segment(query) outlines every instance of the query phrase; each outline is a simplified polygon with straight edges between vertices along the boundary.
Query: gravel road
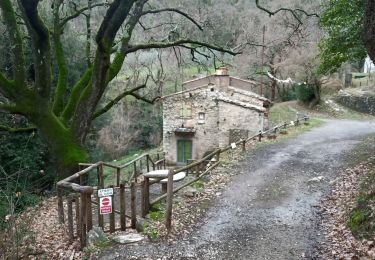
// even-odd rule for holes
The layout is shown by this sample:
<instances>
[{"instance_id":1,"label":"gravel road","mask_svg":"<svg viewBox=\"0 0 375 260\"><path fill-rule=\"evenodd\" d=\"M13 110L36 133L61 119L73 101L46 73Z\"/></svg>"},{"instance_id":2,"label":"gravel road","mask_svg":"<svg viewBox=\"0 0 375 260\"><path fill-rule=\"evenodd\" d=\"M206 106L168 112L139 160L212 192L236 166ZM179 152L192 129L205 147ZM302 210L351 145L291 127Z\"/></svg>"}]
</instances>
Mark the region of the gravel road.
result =
<instances>
[{"instance_id":1,"label":"gravel road","mask_svg":"<svg viewBox=\"0 0 375 260\"><path fill-rule=\"evenodd\" d=\"M266 146L248 154L239 169L240 173L233 178L217 201L209 210L206 216L196 225L195 232L185 237L180 238L178 242L143 243L136 245L118 246L106 251L101 255L100 259L273 259L316 259L314 246L320 238L319 230L317 224L319 219L316 208L321 198L329 189L329 181L335 179L338 171L346 166L352 149L361 142L366 135L375 131L375 124L370 122L327 120L325 124L301 135L294 139L282 143ZM318 181L310 180L323 175L324 180Z\"/></svg>"}]
</instances>

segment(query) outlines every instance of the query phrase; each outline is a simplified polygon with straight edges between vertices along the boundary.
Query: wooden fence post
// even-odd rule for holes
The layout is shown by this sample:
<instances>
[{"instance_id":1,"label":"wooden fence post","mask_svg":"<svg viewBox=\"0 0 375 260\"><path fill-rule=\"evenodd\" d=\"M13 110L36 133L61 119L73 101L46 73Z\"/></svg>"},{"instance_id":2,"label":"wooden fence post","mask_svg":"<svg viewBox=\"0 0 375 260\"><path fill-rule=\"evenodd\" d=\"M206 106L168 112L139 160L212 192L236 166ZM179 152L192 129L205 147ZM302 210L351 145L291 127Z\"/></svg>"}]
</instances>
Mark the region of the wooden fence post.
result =
<instances>
[{"instance_id":1,"label":"wooden fence post","mask_svg":"<svg viewBox=\"0 0 375 260\"><path fill-rule=\"evenodd\" d=\"M242 150L243 152L246 151L246 141L244 141L246 140L242 141Z\"/></svg>"},{"instance_id":2,"label":"wooden fence post","mask_svg":"<svg viewBox=\"0 0 375 260\"><path fill-rule=\"evenodd\" d=\"M100 214L100 199L97 192L95 195L97 199L98 205L97 209L98 209L97 215L98 213L98 226L102 228L103 232L104 230L104 219L103 215ZM103 166L101 163L98 167L98 190L104 188L103 168Z\"/></svg>"},{"instance_id":3,"label":"wooden fence post","mask_svg":"<svg viewBox=\"0 0 375 260\"><path fill-rule=\"evenodd\" d=\"M261 142L262 136L262 132L260 130L258 137L259 142Z\"/></svg>"},{"instance_id":4,"label":"wooden fence post","mask_svg":"<svg viewBox=\"0 0 375 260\"><path fill-rule=\"evenodd\" d=\"M110 233L116 232L115 231L115 198L114 193L113 191L112 200L112 213L110 213ZM110 188L114 189L113 185L111 185Z\"/></svg>"},{"instance_id":5,"label":"wooden fence post","mask_svg":"<svg viewBox=\"0 0 375 260\"><path fill-rule=\"evenodd\" d=\"M146 164L147 172L151 171L150 170L149 163L149 154L147 154L146 159Z\"/></svg>"},{"instance_id":6,"label":"wooden fence post","mask_svg":"<svg viewBox=\"0 0 375 260\"><path fill-rule=\"evenodd\" d=\"M103 164L100 164L98 167L98 185L100 188L104 188L104 177L103 168Z\"/></svg>"},{"instance_id":7,"label":"wooden fence post","mask_svg":"<svg viewBox=\"0 0 375 260\"><path fill-rule=\"evenodd\" d=\"M141 200L142 206L142 217L144 218L149 212L150 205L149 198L149 178L147 177L145 177L143 182L142 189L142 202Z\"/></svg>"},{"instance_id":8,"label":"wooden fence post","mask_svg":"<svg viewBox=\"0 0 375 260\"><path fill-rule=\"evenodd\" d=\"M136 189L135 182L133 181L131 181L131 226L134 230L136 227L136 194Z\"/></svg>"},{"instance_id":9,"label":"wooden fence post","mask_svg":"<svg viewBox=\"0 0 375 260\"><path fill-rule=\"evenodd\" d=\"M72 198L69 198L68 201L68 225L69 241L72 242L73 242L74 238L74 234L73 221L73 213Z\"/></svg>"},{"instance_id":10,"label":"wooden fence post","mask_svg":"<svg viewBox=\"0 0 375 260\"><path fill-rule=\"evenodd\" d=\"M133 164L133 170L134 174L133 175L136 182L137 182L137 171L136 160Z\"/></svg>"},{"instance_id":11,"label":"wooden fence post","mask_svg":"<svg viewBox=\"0 0 375 260\"><path fill-rule=\"evenodd\" d=\"M79 237L80 239L81 233L81 226L80 209L80 197L78 193L75 197L75 207L76 219L76 223L77 237Z\"/></svg>"},{"instance_id":12,"label":"wooden fence post","mask_svg":"<svg viewBox=\"0 0 375 260\"><path fill-rule=\"evenodd\" d=\"M168 174L167 191L166 211L166 226L168 233L170 233L172 225L172 214L173 196L173 170L169 170Z\"/></svg>"},{"instance_id":13,"label":"wooden fence post","mask_svg":"<svg viewBox=\"0 0 375 260\"><path fill-rule=\"evenodd\" d=\"M120 175L121 171L120 173L121 169L119 168L116 169L117 179L117 187L121 186L120 185L121 179Z\"/></svg>"},{"instance_id":14,"label":"wooden fence post","mask_svg":"<svg viewBox=\"0 0 375 260\"><path fill-rule=\"evenodd\" d=\"M126 230L126 212L125 195L125 186L124 184L120 184L120 220L121 230L124 231Z\"/></svg>"},{"instance_id":15,"label":"wooden fence post","mask_svg":"<svg viewBox=\"0 0 375 260\"><path fill-rule=\"evenodd\" d=\"M86 198L87 198L86 194L82 193L81 194L81 208L80 213L81 231L81 235L80 239L81 245L81 251L85 246L86 248L86 232L87 228L86 217Z\"/></svg>"},{"instance_id":16,"label":"wooden fence post","mask_svg":"<svg viewBox=\"0 0 375 260\"><path fill-rule=\"evenodd\" d=\"M64 215L63 198L63 190L61 188L57 187L58 206L58 213L59 219L59 223L63 224L64 222Z\"/></svg>"},{"instance_id":17,"label":"wooden fence post","mask_svg":"<svg viewBox=\"0 0 375 260\"><path fill-rule=\"evenodd\" d=\"M98 226L102 228L103 232L104 230L104 216L101 214L100 209L100 199L98 195L96 193L96 196L98 204L97 210L98 220Z\"/></svg>"},{"instance_id":18,"label":"wooden fence post","mask_svg":"<svg viewBox=\"0 0 375 260\"><path fill-rule=\"evenodd\" d=\"M86 209L87 225L87 232L91 230L93 226L92 211L92 204L91 197L92 193L88 193L90 194L86 194L86 205L87 203Z\"/></svg>"}]
</instances>

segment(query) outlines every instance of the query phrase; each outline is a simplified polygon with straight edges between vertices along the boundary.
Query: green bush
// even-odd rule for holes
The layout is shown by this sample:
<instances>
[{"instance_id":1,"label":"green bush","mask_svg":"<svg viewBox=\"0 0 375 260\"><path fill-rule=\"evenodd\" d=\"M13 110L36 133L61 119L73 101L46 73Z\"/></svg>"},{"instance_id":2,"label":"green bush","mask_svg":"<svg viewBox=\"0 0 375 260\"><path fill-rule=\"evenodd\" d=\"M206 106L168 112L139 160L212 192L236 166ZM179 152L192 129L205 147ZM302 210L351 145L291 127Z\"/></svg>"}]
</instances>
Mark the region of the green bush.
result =
<instances>
[{"instance_id":1,"label":"green bush","mask_svg":"<svg viewBox=\"0 0 375 260\"><path fill-rule=\"evenodd\" d=\"M290 101L293 100L297 100L296 91L295 87L290 87L292 88L282 88L279 93L279 96L282 102Z\"/></svg>"},{"instance_id":2,"label":"green bush","mask_svg":"<svg viewBox=\"0 0 375 260\"><path fill-rule=\"evenodd\" d=\"M296 87L296 94L297 100L298 100L304 103L308 103L315 99L315 97L314 86L309 84L302 84L297 86Z\"/></svg>"}]
</instances>

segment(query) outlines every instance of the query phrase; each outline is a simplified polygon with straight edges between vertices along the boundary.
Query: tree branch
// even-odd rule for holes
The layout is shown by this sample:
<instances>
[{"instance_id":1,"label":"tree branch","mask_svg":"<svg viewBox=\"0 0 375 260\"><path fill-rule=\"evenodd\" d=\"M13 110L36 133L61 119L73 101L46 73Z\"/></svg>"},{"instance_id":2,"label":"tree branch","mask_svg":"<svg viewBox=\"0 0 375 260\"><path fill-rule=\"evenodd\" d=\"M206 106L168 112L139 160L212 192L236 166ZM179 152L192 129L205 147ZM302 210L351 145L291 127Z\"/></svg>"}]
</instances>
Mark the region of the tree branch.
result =
<instances>
[{"instance_id":1,"label":"tree branch","mask_svg":"<svg viewBox=\"0 0 375 260\"><path fill-rule=\"evenodd\" d=\"M37 128L35 127L18 128L14 128L3 125L0 125L0 132L3 131L9 132L12 133L20 133L29 132L33 132L37 131Z\"/></svg>"},{"instance_id":2,"label":"tree branch","mask_svg":"<svg viewBox=\"0 0 375 260\"><path fill-rule=\"evenodd\" d=\"M10 48L13 55L13 60L12 62L14 67L13 76L16 85L15 87L19 88L23 87L26 79L25 66L25 59L23 53L22 38L18 26L16 18L16 13L12 6L11 0L2 0L0 3L0 9L1 9L5 24L7 28L8 34L12 47Z\"/></svg>"},{"instance_id":3,"label":"tree branch","mask_svg":"<svg viewBox=\"0 0 375 260\"><path fill-rule=\"evenodd\" d=\"M94 4L90 6L87 6L83 8L77 10L75 7L75 11L77 11L73 14L61 20L60 25L62 27L68 22L73 19L77 17L83 13L83 12L92 8L98 7L101 6L108 6L109 4L105 2L104 3L100 3Z\"/></svg>"},{"instance_id":4,"label":"tree branch","mask_svg":"<svg viewBox=\"0 0 375 260\"><path fill-rule=\"evenodd\" d=\"M21 112L18 108L18 107L14 105L4 104L0 104L0 112L15 114L21 114Z\"/></svg>"},{"instance_id":5,"label":"tree branch","mask_svg":"<svg viewBox=\"0 0 375 260\"><path fill-rule=\"evenodd\" d=\"M66 62L64 49L61 40L61 35L63 30L60 24L60 18L59 14L61 3L62 5L62 0L58 0L54 2L53 8L54 30L52 36L54 44L55 56L57 64L58 70L58 76L57 85L55 91L52 110L56 116L59 116L62 111L64 107L64 99L66 92L67 87L68 71L67 63Z\"/></svg>"},{"instance_id":6,"label":"tree branch","mask_svg":"<svg viewBox=\"0 0 375 260\"><path fill-rule=\"evenodd\" d=\"M121 39L121 45L120 49L117 53L110 66L108 75L107 80L107 82L110 82L119 72L120 71L125 59L126 54L124 50L127 48L132 35L134 29L140 18L142 14L143 8L145 4L148 0L141 0L143 1L138 1L133 9L133 13L131 17L130 17L125 25L126 31L126 36Z\"/></svg>"},{"instance_id":7,"label":"tree branch","mask_svg":"<svg viewBox=\"0 0 375 260\"><path fill-rule=\"evenodd\" d=\"M274 11L272 11L264 7L259 4L259 0L255 0L256 5L260 10L264 11L270 15L268 16L272 16L282 11L290 12L299 23L300 24L302 24L303 23L298 14L298 13L302 13L307 16L310 17L314 16L318 18L319 18L319 15L316 13L308 13L304 10L298 8L294 9L286 8L280 8Z\"/></svg>"},{"instance_id":8,"label":"tree branch","mask_svg":"<svg viewBox=\"0 0 375 260\"><path fill-rule=\"evenodd\" d=\"M199 30L203 31L203 29L201 25L194 19L188 14L178 9L174 8L166 8L162 9L159 9L143 11L142 16L149 14L155 14L163 12L174 12L179 14L183 16L189 20L199 28Z\"/></svg>"},{"instance_id":9,"label":"tree branch","mask_svg":"<svg viewBox=\"0 0 375 260\"><path fill-rule=\"evenodd\" d=\"M0 93L4 95L6 98L11 99L16 99L16 93L14 93L14 88L15 86L13 82L9 80L0 72Z\"/></svg>"},{"instance_id":10,"label":"tree branch","mask_svg":"<svg viewBox=\"0 0 375 260\"><path fill-rule=\"evenodd\" d=\"M86 87L86 86L90 84L90 80L92 75L92 68L89 68L77 83L73 86L71 94L64 110L63 111L61 116L64 122L68 122L72 117L76 108L81 94Z\"/></svg>"},{"instance_id":11,"label":"tree branch","mask_svg":"<svg viewBox=\"0 0 375 260\"><path fill-rule=\"evenodd\" d=\"M96 118L100 116L108 111L115 105L120 102L123 98L130 95L135 97L136 98L144 101L148 103L153 104L155 101L156 100L160 98L161 97L157 97L152 100L149 100L135 93L135 91L137 91L146 87L146 84L142 84L142 85L136 87L132 89L126 91L122 93L112 100L102 108L98 110L94 113L93 118Z\"/></svg>"},{"instance_id":12,"label":"tree branch","mask_svg":"<svg viewBox=\"0 0 375 260\"><path fill-rule=\"evenodd\" d=\"M158 49L172 47L174 46L187 47L183 45L186 44L190 44L197 45L201 47L205 47L209 49L221 52L227 53L231 55L235 56L242 53L243 52L235 52L231 50L225 49L225 48L206 43L201 42L188 39L181 39L173 42L158 42L142 44L131 46L126 50L126 54L135 52L139 50L146 49ZM256 44L254 44L254 46L259 46Z\"/></svg>"},{"instance_id":13,"label":"tree branch","mask_svg":"<svg viewBox=\"0 0 375 260\"><path fill-rule=\"evenodd\" d=\"M48 29L43 22L38 13L38 6L39 0L18 0L19 5L22 12L23 19L26 23L27 30L32 39L33 49L35 50L33 53L35 72L35 82L36 90L42 97L46 98L50 98L51 86L51 77L52 73L51 68L51 63L50 42L49 33Z\"/></svg>"}]
</instances>

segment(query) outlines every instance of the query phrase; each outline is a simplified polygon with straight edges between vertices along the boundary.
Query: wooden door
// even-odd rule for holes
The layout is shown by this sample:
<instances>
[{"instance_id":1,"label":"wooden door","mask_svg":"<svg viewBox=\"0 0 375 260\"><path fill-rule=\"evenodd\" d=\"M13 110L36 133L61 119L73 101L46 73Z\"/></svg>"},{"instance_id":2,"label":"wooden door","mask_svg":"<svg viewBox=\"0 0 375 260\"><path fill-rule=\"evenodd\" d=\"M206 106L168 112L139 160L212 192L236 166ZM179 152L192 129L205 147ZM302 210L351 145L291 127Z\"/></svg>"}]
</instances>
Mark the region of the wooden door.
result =
<instances>
[{"instance_id":1,"label":"wooden door","mask_svg":"<svg viewBox=\"0 0 375 260\"><path fill-rule=\"evenodd\" d=\"M192 140L177 140L177 163L182 164L186 164L187 162L187 160L192 159Z\"/></svg>"}]
</instances>

